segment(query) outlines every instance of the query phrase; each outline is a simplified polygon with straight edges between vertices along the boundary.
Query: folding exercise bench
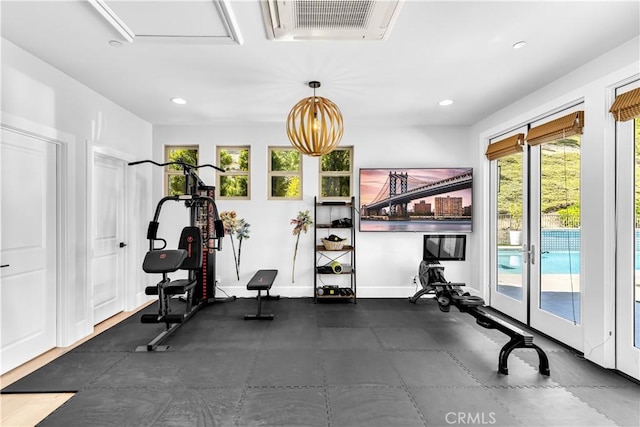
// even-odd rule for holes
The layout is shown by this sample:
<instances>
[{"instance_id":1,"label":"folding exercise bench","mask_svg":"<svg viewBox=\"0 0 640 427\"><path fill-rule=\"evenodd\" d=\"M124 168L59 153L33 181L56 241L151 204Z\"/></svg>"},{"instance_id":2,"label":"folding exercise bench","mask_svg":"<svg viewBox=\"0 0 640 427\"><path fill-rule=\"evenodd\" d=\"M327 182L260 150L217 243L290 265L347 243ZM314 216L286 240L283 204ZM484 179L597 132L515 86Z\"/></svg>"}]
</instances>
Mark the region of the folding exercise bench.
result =
<instances>
[{"instance_id":1,"label":"folding exercise bench","mask_svg":"<svg viewBox=\"0 0 640 427\"><path fill-rule=\"evenodd\" d=\"M197 283L196 271L202 267L202 245L201 230L197 227L185 227L182 231L179 242L178 249L168 250L152 250L147 252L143 264L143 270L147 273L162 273L162 280L157 285L145 287L145 295L158 295L158 314L142 314L141 323L165 323L167 328L145 346L139 346L135 351L164 351L169 347L158 345L163 341L196 312L200 305L194 303L195 298L194 289ZM184 295L186 305L185 310L181 313L174 314L171 309L171 298L176 295ZM188 277L184 279L171 280L167 275L180 269L189 271Z\"/></svg>"},{"instance_id":2,"label":"folding exercise bench","mask_svg":"<svg viewBox=\"0 0 640 427\"><path fill-rule=\"evenodd\" d=\"M257 301L257 312L255 315L247 314L244 317L245 320L273 320L274 316L273 314L262 314L261 309L262 297L261 292L266 289L267 295L263 298L268 299L279 299L279 296L273 296L269 295L269 291L273 283L278 272L276 269L269 269L265 270L258 270L247 285L247 290L258 290Z\"/></svg>"}]
</instances>

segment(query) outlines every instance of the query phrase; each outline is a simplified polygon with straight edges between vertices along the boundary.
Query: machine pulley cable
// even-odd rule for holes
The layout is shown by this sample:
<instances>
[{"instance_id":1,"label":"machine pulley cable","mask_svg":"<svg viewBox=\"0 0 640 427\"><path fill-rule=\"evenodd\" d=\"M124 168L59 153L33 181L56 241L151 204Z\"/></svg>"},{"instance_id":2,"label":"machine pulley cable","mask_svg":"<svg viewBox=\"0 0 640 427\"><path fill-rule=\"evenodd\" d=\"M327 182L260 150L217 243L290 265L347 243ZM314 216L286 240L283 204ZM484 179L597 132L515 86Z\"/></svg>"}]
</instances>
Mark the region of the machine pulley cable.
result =
<instances>
[{"instance_id":1,"label":"machine pulley cable","mask_svg":"<svg viewBox=\"0 0 640 427\"><path fill-rule=\"evenodd\" d=\"M139 161L135 161L127 164L130 166L146 163L150 163L162 167L170 165L177 165L183 167L183 169L197 169L205 167L209 167L222 172L226 172L225 170L217 166L210 164L194 165L181 161L174 161L162 163L159 163L152 160L143 160Z\"/></svg>"}]
</instances>

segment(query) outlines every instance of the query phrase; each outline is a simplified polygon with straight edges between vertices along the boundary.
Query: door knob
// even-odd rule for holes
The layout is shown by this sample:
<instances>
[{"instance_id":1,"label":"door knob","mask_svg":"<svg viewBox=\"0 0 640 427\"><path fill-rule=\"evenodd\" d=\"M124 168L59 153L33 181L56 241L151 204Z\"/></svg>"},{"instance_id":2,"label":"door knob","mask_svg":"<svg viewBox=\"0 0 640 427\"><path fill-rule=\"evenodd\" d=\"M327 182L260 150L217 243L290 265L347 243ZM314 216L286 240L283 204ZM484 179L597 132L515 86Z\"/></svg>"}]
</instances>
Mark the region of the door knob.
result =
<instances>
[{"instance_id":1,"label":"door knob","mask_svg":"<svg viewBox=\"0 0 640 427\"><path fill-rule=\"evenodd\" d=\"M127 245L126 243L122 242L120 242L119 245L120 248L126 247Z\"/></svg>"}]
</instances>

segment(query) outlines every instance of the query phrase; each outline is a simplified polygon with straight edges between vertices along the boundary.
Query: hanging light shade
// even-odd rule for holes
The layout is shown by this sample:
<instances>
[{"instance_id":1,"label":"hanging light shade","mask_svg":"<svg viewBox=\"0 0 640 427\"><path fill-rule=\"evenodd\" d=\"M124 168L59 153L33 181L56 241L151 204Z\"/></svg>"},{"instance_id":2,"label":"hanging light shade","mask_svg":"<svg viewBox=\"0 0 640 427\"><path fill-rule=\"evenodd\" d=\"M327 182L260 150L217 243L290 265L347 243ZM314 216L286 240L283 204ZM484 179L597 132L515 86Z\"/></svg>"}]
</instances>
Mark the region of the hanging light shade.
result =
<instances>
[{"instance_id":1,"label":"hanging light shade","mask_svg":"<svg viewBox=\"0 0 640 427\"><path fill-rule=\"evenodd\" d=\"M291 110L287 119L287 134L293 147L300 152L309 156L318 157L328 153L337 147L343 135L343 122L341 113L337 105L327 98L316 96L315 89L321 86L319 81L311 81L308 86L314 89L313 96L300 100Z\"/></svg>"}]
</instances>

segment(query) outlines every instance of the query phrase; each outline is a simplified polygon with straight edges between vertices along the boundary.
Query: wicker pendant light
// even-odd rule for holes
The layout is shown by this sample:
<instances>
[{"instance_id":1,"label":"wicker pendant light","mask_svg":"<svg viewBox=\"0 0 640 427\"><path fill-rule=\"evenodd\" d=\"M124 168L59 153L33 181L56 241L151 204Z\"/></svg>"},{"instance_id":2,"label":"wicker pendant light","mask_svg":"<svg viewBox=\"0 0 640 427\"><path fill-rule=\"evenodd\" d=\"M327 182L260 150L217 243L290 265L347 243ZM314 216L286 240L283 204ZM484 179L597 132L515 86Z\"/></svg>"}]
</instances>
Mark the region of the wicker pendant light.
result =
<instances>
[{"instance_id":1,"label":"wicker pendant light","mask_svg":"<svg viewBox=\"0 0 640 427\"><path fill-rule=\"evenodd\" d=\"M328 153L337 147L343 135L343 122L341 113L337 105L328 99L315 95L315 89L321 86L319 81L311 81L308 86L313 88L313 96L303 99L292 108L287 119L287 134L293 147L300 152L309 156L318 157Z\"/></svg>"}]
</instances>

